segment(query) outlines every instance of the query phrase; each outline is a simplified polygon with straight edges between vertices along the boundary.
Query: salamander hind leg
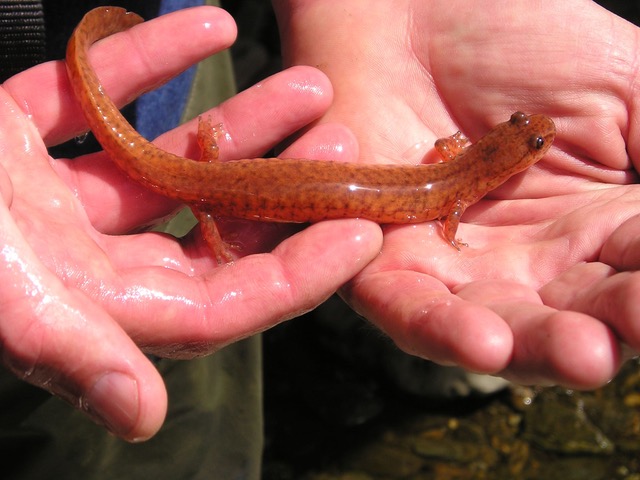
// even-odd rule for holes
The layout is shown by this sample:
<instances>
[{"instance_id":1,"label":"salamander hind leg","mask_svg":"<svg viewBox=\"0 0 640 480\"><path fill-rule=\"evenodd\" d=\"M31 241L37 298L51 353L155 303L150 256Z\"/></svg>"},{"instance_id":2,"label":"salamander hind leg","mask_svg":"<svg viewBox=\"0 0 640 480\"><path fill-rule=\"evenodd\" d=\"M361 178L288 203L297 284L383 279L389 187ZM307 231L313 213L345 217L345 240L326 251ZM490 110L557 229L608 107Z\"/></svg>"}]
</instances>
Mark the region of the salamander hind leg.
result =
<instances>
[{"instance_id":1,"label":"salamander hind leg","mask_svg":"<svg viewBox=\"0 0 640 480\"><path fill-rule=\"evenodd\" d=\"M211 213L196 206L191 206L191 210L198 221L200 225L200 229L204 239L219 264L229 263L233 261L233 257L230 252L229 246L225 243L220 234L215 221L214 217ZM210 118L199 117L197 139L201 151L201 155L198 161L211 163L219 161L219 148L217 142L217 138L223 132L222 124L213 125Z\"/></svg>"},{"instance_id":2,"label":"salamander hind leg","mask_svg":"<svg viewBox=\"0 0 640 480\"><path fill-rule=\"evenodd\" d=\"M447 162L454 159L467 148L470 140L459 131L448 137L437 139L434 146L444 161Z\"/></svg>"},{"instance_id":3,"label":"salamander hind leg","mask_svg":"<svg viewBox=\"0 0 640 480\"><path fill-rule=\"evenodd\" d=\"M455 248L460 252L460 246L468 247L468 244L461 241L461 239L456 239L456 235L462 214L463 214L467 206L461 200L457 200L451 207L443 222L443 234L446 240Z\"/></svg>"},{"instance_id":4,"label":"salamander hind leg","mask_svg":"<svg viewBox=\"0 0 640 480\"><path fill-rule=\"evenodd\" d=\"M219 161L219 147L216 139L223 133L223 125L220 123L214 126L210 118L203 118L202 115L199 119L198 126L197 141L201 151L201 155L198 161L211 163Z\"/></svg>"},{"instance_id":5,"label":"salamander hind leg","mask_svg":"<svg viewBox=\"0 0 640 480\"><path fill-rule=\"evenodd\" d=\"M209 212L193 206L190 208L199 222L201 232L204 239L219 265L233 262L234 258L231 254L229 246L225 243L220 234L213 215Z\"/></svg>"}]
</instances>

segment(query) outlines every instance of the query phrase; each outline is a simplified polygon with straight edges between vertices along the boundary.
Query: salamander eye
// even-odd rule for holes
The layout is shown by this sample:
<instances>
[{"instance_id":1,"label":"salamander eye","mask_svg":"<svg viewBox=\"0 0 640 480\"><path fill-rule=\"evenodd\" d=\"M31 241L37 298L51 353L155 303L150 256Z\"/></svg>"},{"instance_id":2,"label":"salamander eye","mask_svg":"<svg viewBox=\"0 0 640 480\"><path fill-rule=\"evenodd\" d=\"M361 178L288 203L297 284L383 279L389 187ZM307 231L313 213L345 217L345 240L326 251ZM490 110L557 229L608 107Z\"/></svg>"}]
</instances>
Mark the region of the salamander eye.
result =
<instances>
[{"instance_id":1,"label":"salamander eye","mask_svg":"<svg viewBox=\"0 0 640 480\"><path fill-rule=\"evenodd\" d=\"M545 139L541 136L532 136L529 141L530 145L533 149L540 150L544 147L545 143Z\"/></svg>"},{"instance_id":2,"label":"salamander eye","mask_svg":"<svg viewBox=\"0 0 640 480\"><path fill-rule=\"evenodd\" d=\"M529 123L529 119L525 113L519 111L514 113L513 113L510 118L510 123L514 125L526 125Z\"/></svg>"}]
</instances>

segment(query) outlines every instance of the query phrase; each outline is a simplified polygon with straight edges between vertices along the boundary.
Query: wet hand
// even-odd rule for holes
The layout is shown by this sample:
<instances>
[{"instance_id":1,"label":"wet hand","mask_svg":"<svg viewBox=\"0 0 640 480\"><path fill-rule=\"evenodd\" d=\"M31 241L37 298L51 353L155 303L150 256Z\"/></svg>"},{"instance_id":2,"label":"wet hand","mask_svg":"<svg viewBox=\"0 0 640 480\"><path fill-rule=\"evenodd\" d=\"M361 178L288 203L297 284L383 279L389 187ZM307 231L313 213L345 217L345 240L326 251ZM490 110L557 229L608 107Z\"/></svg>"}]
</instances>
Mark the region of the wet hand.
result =
<instances>
[{"instance_id":1,"label":"wet hand","mask_svg":"<svg viewBox=\"0 0 640 480\"><path fill-rule=\"evenodd\" d=\"M442 363L502 376L523 383L560 384L578 388L599 387L614 375L625 358L640 350L640 330L637 326L639 276L636 234L640 209L637 169L640 158L637 94L638 84L633 67L638 49L638 29L590 2L576 1L536 7L525 1L474 8L467 3L406 1L390 3L343 2L339 11L323 0L276 1L287 63L316 65L329 75L335 90L335 102L320 122L340 121L352 128L360 143L360 161L384 163L420 161L410 155L416 142L427 144L461 129L472 141L517 110L547 114L555 120L559 132L554 146L546 158L466 211L457 234L470 245L459 253L444 242L437 223L385 227L383 253L344 287L343 295L354 308L384 330L407 352Z\"/></svg>"},{"instance_id":2,"label":"wet hand","mask_svg":"<svg viewBox=\"0 0 640 480\"><path fill-rule=\"evenodd\" d=\"M196 234L181 241L160 233L125 234L177 209L177 205L149 193L126 179L102 152L70 160L49 158L46 147L74 137L85 129L80 111L71 95L63 62L53 62L30 69L8 80L0 91L0 186L3 201L0 210L1 251L0 262L0 338L3 363L19 377L60 396L127 441L143 440L155 434L165 417L167 398L162 379L143 352L181 359L203 355L313 308L361 269L380 250L381 236L378 225L355 220L322 223L286 239L270 254L249 255L219 269ZM100 43L92 51L93 60L106 89L120 104L199 60L228 46L235 37L235 24L223 10L204 7L161 17ZM314 69L299 68L280 73L209 112L228 132L224 155L231 157L259 155L325 112L333 94L326 78ZM345 128L330 126L311 130L288 148L291 155L353 156L353 139ZM159 145L177 154L197 153L192 122L157 140ZM238 241L252 244L243 254L264 250L282 233L244 227L237 234Z\"/></svg>"}]
</instances>

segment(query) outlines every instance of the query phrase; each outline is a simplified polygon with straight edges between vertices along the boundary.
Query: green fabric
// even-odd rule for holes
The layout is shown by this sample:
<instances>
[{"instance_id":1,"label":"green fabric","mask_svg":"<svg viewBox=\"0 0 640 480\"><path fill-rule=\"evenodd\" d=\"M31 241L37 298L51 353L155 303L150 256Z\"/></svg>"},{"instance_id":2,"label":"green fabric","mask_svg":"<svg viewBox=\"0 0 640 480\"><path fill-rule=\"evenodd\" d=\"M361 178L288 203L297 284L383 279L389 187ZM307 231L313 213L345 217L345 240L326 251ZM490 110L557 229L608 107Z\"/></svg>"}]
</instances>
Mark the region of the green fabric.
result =
<instances>
[{"instance_id":1,"label":"green fabric","mask_svg":"<svg viewBox=\"0 0 640 480\"><path fill-rule=\"evenodd\" d=\"M158 367L166 382L170 397L170 405L166 423L154 438L141 444L129 444L107 433L61 400L50 397L18 422L3 424L0 437L2 479L46 479L50 478L98 480L151 478L156 479L259 479L262 444L262 427L260 402L261 378L256 367L260 362L260 337L254 337L224 349L213 356L191 361L177 361L161 360ZM31 395L40 396L40 392L24 383L9 382L9 376L2 376L2 399L10 392L6 388L10 385L15 400L29 399Z\"/></svg>"},{"instance_id":2,"label":"green fabric","mask_svg":"<svg viewBox=\"0 0 640 480\"><path fill-rule=\"evenodd\" d=\"M262 398L260 337L256 336L227 347L211 356L191 361L158 360L157 365L166 383L169 394L169 409L166 423L157 435L147 442L134 445L125 442L107 433L73 408L43 391L20 381L3 369L0 373L0 477L10 479L46 479L50 478L91 480L149 478L156 480L221 479L259 479L262 448ZM229 55L225 53L209 59L199 64L184 119L191 118L234 93L234 83ZM171 228L188 229L194 221L187 214L172 223Z\"/></svg>"}]
</instances>

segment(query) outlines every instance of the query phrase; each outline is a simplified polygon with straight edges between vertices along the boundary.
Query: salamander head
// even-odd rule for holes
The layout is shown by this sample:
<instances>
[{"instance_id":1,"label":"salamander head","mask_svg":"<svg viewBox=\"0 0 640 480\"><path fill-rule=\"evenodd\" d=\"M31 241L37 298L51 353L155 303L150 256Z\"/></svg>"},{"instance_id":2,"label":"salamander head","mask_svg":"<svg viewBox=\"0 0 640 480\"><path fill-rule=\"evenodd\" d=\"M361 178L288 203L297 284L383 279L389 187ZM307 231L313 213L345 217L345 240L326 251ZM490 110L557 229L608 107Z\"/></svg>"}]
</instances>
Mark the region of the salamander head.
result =
<instances>
[{"instance_id":1,"label":"salamander head","mask_svg":"<svg viewBox=\"0 0 640 480\"><path fill-rule=\"evenodd\" d=\"M541 159L550 148L555 138L556 133L555 124L549 117L540 114L532 115L527 115L521 112L514 112L508 121L498 125L474 145L476 160L482 162L487 182L486 191L492 190L503 183L512 176L526 169Z\"/></svg>"}]
</instances>

